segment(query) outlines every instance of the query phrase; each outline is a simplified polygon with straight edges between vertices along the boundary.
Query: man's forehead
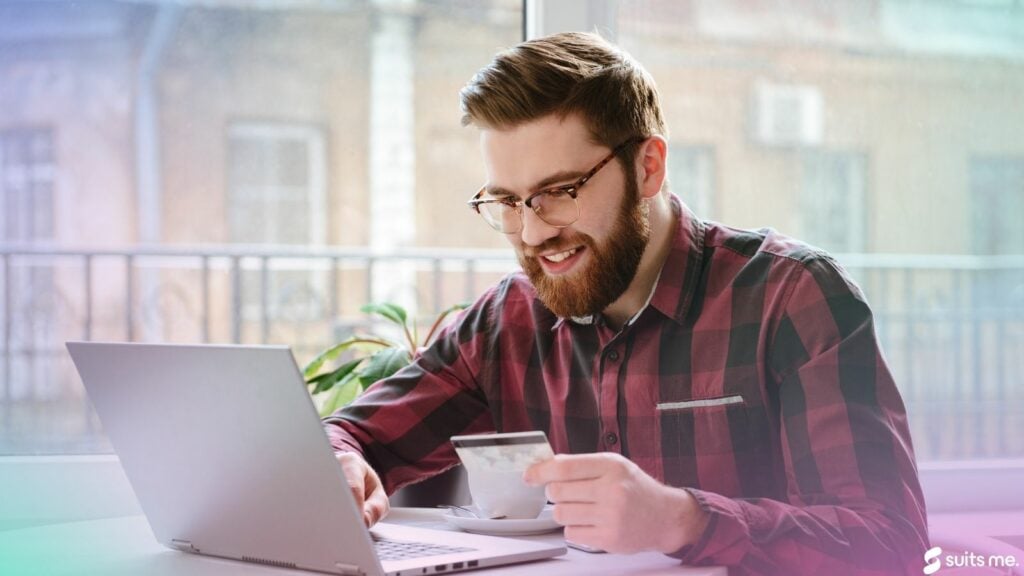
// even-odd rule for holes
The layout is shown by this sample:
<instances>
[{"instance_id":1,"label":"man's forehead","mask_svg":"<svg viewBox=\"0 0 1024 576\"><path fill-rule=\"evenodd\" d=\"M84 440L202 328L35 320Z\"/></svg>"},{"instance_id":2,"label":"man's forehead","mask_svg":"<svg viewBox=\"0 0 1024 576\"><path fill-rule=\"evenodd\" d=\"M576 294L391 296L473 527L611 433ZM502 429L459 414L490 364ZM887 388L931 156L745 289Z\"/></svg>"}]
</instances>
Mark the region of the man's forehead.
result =
<instances>
[{"instance_id":1,"label":"man's forehead","mask_svg":"<svg viewBox=\"0 0 1024 576\"><path fill-rule=\"evenodd\" d=\"M592 141L583 123L571 117L562 120L552 117L545 118L508 129L481 129L480 140L489 185L511 189L526 189L555 173L585 168L577 165L593 156L593 150L601 147Z\"/></svg>"}]
</instances>

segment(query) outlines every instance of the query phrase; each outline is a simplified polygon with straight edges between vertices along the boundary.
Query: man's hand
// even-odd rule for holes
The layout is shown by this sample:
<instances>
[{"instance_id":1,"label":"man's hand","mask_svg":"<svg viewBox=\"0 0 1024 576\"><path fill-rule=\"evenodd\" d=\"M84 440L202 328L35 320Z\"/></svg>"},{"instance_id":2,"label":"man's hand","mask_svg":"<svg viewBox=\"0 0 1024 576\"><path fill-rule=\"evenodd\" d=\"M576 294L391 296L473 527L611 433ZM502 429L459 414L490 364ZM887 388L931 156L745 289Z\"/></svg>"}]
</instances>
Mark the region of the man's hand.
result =
<instances>
[{"instance_id":1,"label":"man's hand","mask_svg":"<svg viewBox=\"0 0 1024 576\"><path fill-rule=\"evenodd\" d=\"M377 474L361 456L355 453L339 452L336 456L342 467L343 472L356 500L357 506L363 510L364 521L369 528L384 517L389 510L389 499Z\"/></svg>"},{"instance_id":2,"label":"man's hand","mask_svg":"<svg viewBox=\"0 0 1024 576\"><path fill-rule=\"evenodd\" d=\"M646 550L655 550L670 554L698 540L709 518L689 492L665 486L648 475L632 462L613 452L577 455L559 455L552 459L532 465L524 474L524 480L531 485L547 484L546 491L548 499L554 503L554 519L565 527L565 536L567 540L616 553L631 553Z\"/></svg>"}]
</instances>

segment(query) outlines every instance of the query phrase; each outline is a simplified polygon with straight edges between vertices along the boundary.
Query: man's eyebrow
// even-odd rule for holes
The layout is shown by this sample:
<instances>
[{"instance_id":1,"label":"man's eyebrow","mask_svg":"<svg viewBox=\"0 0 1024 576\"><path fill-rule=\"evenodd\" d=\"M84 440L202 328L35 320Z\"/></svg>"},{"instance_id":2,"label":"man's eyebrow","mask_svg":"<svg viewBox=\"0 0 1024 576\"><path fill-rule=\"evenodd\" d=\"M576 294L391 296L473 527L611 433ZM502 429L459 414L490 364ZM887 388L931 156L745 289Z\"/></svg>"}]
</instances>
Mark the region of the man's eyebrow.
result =
<instances>
[{"instance_id":1,"label":"man's eyebrow","mask_svg":"<svg viewBox=\"0 0 1024 576\"><path fill-rule=\"evenodd\" d=\"M536 183L529 189L529 194L557 183L575 180L583 176L586 172L576 171L562 171L546 177ZM494 187L488 185L486 188L486 193L492 196L500 197L511 196L519 196L514 192L498 186Z\"/></svg>"}]
</instances>

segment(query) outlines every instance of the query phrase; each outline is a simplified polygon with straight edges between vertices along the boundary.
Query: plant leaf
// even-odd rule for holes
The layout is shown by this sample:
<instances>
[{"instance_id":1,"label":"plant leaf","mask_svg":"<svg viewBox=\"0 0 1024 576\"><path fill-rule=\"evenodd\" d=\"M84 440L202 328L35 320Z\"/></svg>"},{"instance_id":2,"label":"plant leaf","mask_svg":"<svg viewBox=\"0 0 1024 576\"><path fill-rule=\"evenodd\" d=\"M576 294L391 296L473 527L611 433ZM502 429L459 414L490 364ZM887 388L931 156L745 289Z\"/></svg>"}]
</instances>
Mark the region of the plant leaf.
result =
<instances>
[{"instance_id":1,"label":"plant leaf","mask_svg":"<svg viewBox=\"0 0 1024 576\"><path fill-rule=\"evenodd\" d=\"M371 350L399 346L396 342L371 336L363 336L358 335L352 336L322 352L303 369L303 375L308 384L324 364L335 359L344 351L351 348L352 350L366 352Z\"/></svg>"},{"instance_id":2,"label":"plant leaf","mask_svg":"<svg viewBox=\"0 0 1024 576\"><path fill-rule=\"evenodd\" d=\"M328 416L340 408L350 403L358 396L361 391L359 384L359 378L354 376L354 373L350 373L342 382L331 391L327 399L322 406L319 414L323 417Z\"/></svg>"},{"instance_id":3,"label":"plant leaf","mask_svg":"<svg viewBox=\"0 0 1024 576\"><path fill-rule=\"evenodd\" d=\"M402 328L405 336L408 349L412 352L417 346L417 342L415 337L410 330L407 311L402 307L392 303L384 302L364 305L361 309L364 313L380 315Z\"/></svg>"},{"instance_id":4,"label":"plant leaf","mask_svg":"<svg viewBox=\"0 0 1024 576\"><path fill-rule=\"evenodd\" d=\"M358 371L356 371L351 373L344 378L339 385L342 386L348 385L350 382L354 380L361 391L364 387L359 377Z\"/></svg>"},{"instance_id":5,"label":"plant leaf","mask_svg":"<svg viewBox=\"0 0 1024 576\"><path fill-rule=\"evenodd\" d=\"M406 327L407 323L407 313L405 309L400 306L390 303L372 303L363 306L359 309L363 312L369 314L375 314L385 318L394 323L402 327Z\"/></svg>"},{"instance_id":6,"label":"plant leaf","mask_svg":"<svg viewBox=\"0 0 1024 576\"><path fill-rule=\"evenodd\" d=\"M337 383L354 371L359 364L363 362L364 358L357 358L344 364L332 371L321 374L307 381L307 384L315 385L311 394L315 395L331 389Z\"/></svg>"},{"instance_id":7,"label":"plant leaf","mask_svg":"<svg viewBox=\"0 0 1024 576\"><path fill-rule=\"evenodd\" d=\"M389 348L378 352L372 355L367 362L364 368L359 371L359 378L365 382L365 387L379 380L390 376L411 362L411 357L409 352L402 348Z\"/></svg>"},{"instance_id":8,"label":"plant leaf","mask_svg":"<svg viewBox=\"0 0 1024 576\"><path fill-rule=\"evenodd\" d=\"M333 361L342 352L353 345L362 342L361 338L354 336L348 338L337 344L323 351L303 369L303 375L307 380L308 384L310 380L317 373L326 362Z\"/></svg>"}]
</instances>

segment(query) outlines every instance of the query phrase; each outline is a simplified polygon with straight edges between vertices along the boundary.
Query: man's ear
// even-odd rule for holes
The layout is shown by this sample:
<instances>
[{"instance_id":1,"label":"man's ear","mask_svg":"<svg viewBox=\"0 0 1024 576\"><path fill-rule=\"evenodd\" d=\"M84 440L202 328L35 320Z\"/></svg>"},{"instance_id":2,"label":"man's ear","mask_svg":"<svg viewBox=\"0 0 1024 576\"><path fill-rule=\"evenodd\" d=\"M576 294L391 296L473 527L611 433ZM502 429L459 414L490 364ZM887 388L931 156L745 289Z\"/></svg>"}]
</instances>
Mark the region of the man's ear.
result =
<instances>
[{"instance_id":1,"label":"man's ear","mask_svg":"<svg viewBox=\"0 0 1024 576\"><path fill-rule=\"evenodd\" d=\"M651 198L655 196L661 191L666 178L667 142L663 136L653 135L642 143L637 157L638 165L637 175L640 180L640 193L642 198Z\"/></svg>"}]
</instances>

